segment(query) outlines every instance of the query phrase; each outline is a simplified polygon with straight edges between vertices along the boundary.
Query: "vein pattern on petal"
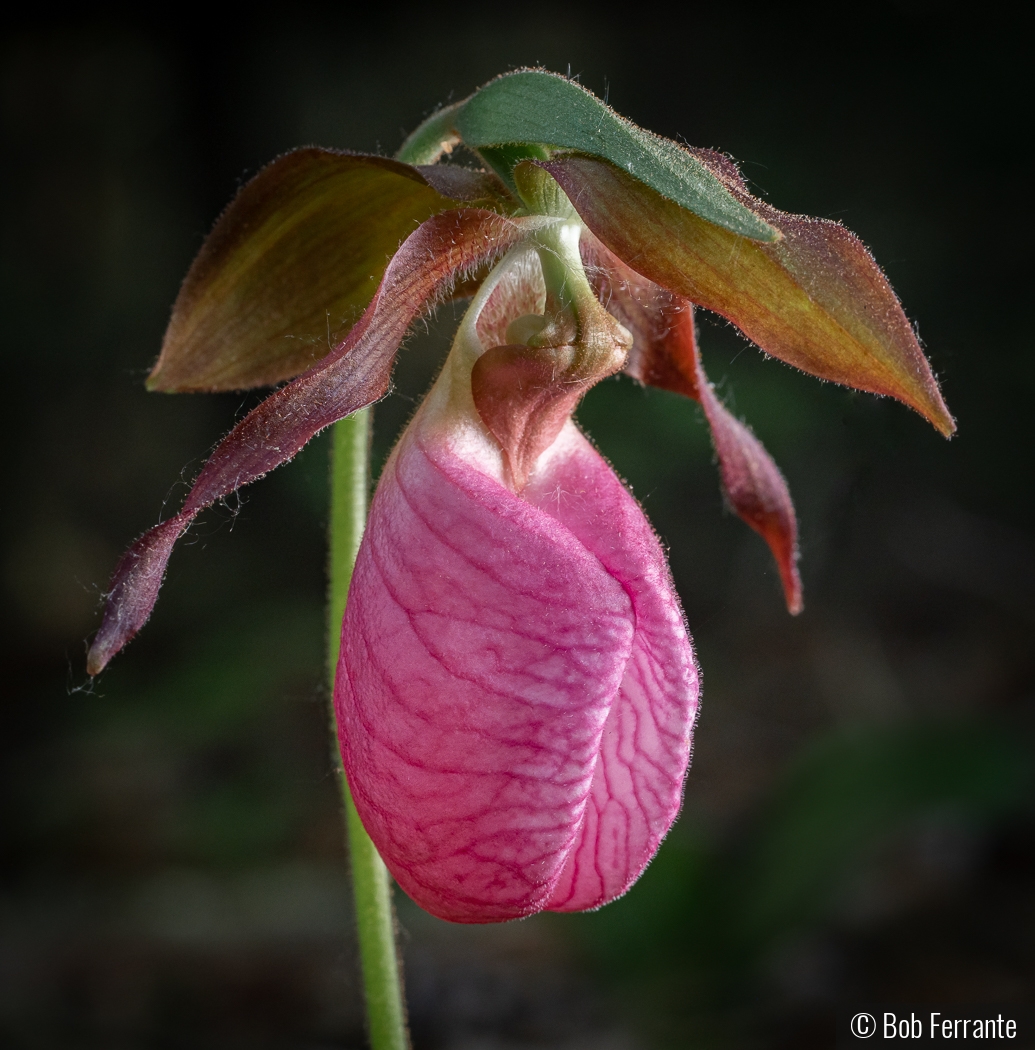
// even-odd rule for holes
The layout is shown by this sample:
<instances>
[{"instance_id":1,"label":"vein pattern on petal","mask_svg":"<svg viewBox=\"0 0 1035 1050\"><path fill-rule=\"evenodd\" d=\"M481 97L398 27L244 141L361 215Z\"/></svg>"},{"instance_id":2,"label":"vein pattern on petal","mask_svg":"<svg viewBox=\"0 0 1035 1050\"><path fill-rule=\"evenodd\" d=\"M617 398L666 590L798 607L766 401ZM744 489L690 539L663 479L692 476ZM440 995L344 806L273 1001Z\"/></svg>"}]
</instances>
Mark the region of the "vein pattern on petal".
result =
<instances>
[{"instance_id":1,"label":"vein pattern on petal","mask_svg":"<svg viewBox=\"0 0 1035 1050\"><path fill-rule=\"evenodd\" d=\"M403 440L378 488L352 582L343 627L336 695L345 766L360 816L397 881L423 908L452 921L485 922L520 917L544 908L578 832L592 783L604 724L628 662L634 629L632 606L624 589L562 524L460 459L447 446L428 447L412 436Z\"/></svg>"}]
</instances>

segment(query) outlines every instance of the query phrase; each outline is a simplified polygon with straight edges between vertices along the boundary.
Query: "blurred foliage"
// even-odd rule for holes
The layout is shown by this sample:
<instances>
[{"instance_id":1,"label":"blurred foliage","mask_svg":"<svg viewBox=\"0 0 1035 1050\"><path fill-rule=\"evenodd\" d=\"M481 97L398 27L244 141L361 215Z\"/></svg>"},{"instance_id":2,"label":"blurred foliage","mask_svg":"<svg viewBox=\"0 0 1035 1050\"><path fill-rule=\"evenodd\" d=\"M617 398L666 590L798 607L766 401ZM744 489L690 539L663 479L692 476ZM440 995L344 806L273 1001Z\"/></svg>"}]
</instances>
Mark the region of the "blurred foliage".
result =
<instances>
[{"instance_id":1,"label":"blurred foliage","mask_svg":"<svg viewBox=\"0 0 1035 1050\"><path fill-rule=\"evenodd\" d=\"M6 23L0 48L0 128L5 148L0 261L7 462L2 537L5 819L0 880L0 1042L15 1047L361 1047L362 1022L322 679L326 441L319 439L289 466L204 517L175 557L153 620L96 685L85 684L82 640L96 624L97 597L123 545L177 503L210 446L260 395L172 398L142 391L180 281L205 232L241 181L276 153L303 143L390 152L436 103L461 97L502 69L535 62L573 73L643 127L730 152L776 207L842 219L871 246L920 329L962 429L949 444L899 405L825 386L762 357L720 320L700 317L704 361L724 400L754 427L786 474L801 518L806 613L787 618L764 544L725 509L698 408L622 379L600 384L579 409L579 420L637 494L666 544L704 672L704 702L682 817L644 877L624 899L594 914L482 928L448 927L399 902L416 1048L829 1047L836 1007L861 1001L1020 1001L1035 984L1035 810L1032 793L1035 561L1030 405L1035 379L1027 301L1027 245L1013 218L1029 164L1017 132L1024 66L1010 19L948 22L901 3L814 21L728 11L664 13L608 23L596 9L525 8L520 20L495 11L368 14L360 26L342 11L261 6L233 25L155 14L43 22L27 10ZM379 466L437 370L459 310L447 305L410 339L396 371L396 394L378 406L373 459Z\"/></svg>"},{"instance_id":2,"label":"blurred foliage","mask_svg":"<svg viewBox=\"0 0 1035 1050\"><path fill-rule=\"evenodd\" d=\"M703 1024L694 1045L728 1046L744 1033L744 1004L776 949L795 935L828 925L842 912L865 911L870 897L938 891L946 869L969 863L975 836L987 835L1032 808L1034 780L1030 741L988 724L934 724L840 732L819 738L781 777L773 792L733 842L720 846L683 827L666 843L642 880L642 889L614 904L602 920L593 915L576 918L590 958L637 1001L646 1027L655 1029L663 1045L682 1046L685 1032ZM894 887L866 885L897 849L898 866Z\"/></svg>"}]
</instances>

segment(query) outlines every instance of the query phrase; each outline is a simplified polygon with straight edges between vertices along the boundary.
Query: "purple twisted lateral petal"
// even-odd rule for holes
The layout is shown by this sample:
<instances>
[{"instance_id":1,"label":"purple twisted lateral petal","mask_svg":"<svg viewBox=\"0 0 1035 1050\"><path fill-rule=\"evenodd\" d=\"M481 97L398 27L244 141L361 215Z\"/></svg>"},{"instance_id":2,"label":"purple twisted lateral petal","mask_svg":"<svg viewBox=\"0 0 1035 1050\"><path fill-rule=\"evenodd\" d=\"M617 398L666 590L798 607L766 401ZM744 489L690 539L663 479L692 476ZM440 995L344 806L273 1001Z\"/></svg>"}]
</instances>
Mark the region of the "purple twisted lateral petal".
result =
<instances>
[{"instance_id":1,"label":"purple twisted lateral petal","mask_svg":"<svg viewBox=\"0 0 1035 1050\"><path fill-rule=\"evenodd\" d=\"M180 513L144 534L125 552L114 573L101 626L88 654L87 671L97 675L144 624L153 608L173 545L201 510L292 458L317 432L380 398L387 392L395 354L412 321L459 275L503 253L523 235L522 223L481 209L447 211L426 221L405 240L391 261L371 303L344 341L317 365L270 396L244 418L216 448L197 479Z\"/></svg>"},{"instance_id":2,"label":"purple twisted lateral petal","mask_svg":"<svg viewBox=\"0 0 1035 1050\"><path fill-rule=\"evenodd\" d=\"M793 615L803 611L802 585L798 567L798 528L792 499L782 473L756 436L721 403L705 373L697 346L692 304L635 272L612 253L588 231L582 238L582 250L590 280L603 304L634 334L634 344L624 370L640 382L675 392L699 402L705 412L719 463L724 492L734 511L766 540L777 565L788 609Z\"/></svg>"}]
</instances>

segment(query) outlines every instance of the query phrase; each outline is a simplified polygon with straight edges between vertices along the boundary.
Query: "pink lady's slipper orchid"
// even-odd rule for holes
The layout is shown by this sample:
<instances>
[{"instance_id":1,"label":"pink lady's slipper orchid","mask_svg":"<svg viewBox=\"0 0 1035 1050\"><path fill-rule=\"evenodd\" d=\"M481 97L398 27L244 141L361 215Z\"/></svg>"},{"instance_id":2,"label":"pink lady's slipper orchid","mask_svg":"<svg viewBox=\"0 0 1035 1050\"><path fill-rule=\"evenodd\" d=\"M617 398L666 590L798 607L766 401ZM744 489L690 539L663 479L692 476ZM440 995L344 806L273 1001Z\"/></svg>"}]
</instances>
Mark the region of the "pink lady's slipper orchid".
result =
<instances>
[{"instance_id":1,"label":"pink lady's slipper orchid","mask_svg":"<svg viewBox=\"0 0 1035 1050\"><path fill-rule=\"evenodd\" d=\"M165 391L236 389L291 379L239 423L208 460L180 513L140 537L119 563L87 668L95 675L146 621L155 600L172 546L202 509L288 460L321 429L384 396L396 353L412 321L445 297L473 297L441 374L396 447L380 479L351 584L334 695L345 769L363 823L399 884L424 908L448 920L479 922L598 907L626 891L648 863L678 812L698 700L698 672L662 549L638 504L570 418L589 386L618 371L700 401L712 433L725 492L736 512L763 536L775 556L790 611L801 610L794 509L781 473L749 429L723 407L704 374L695 341L693 304L725 316L764 351L816 376L902 400L948 436L954 425L910 325L885 278L858 239L837 223L783 214L750 196L734 164L718 153L681 147L629 124L575 83L541 70L504 75L419 127L395 160L306 148L280 157L245 186L218 222L184 282L150 386ZM483 172L443 162L458 142L484 159ZM328 354L327 321L348 331Z\"/></svg>"}]
</instances>

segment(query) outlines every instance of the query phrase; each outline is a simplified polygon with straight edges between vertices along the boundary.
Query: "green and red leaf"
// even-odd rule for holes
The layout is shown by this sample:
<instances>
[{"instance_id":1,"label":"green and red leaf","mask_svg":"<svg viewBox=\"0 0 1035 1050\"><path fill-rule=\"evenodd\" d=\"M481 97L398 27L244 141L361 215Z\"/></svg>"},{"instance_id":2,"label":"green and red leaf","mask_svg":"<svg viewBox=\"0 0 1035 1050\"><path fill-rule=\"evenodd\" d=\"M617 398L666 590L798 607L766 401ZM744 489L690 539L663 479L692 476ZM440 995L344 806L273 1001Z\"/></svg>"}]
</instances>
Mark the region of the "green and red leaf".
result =
<instances>
[{"instance_id":1,"label":"green and red leaf","mask_svg":"<svg viewBox=\"0 0 1035 1050\"><path fill-rule=\"evenodd\" d=\"M785 214L749 196L732 163L712 151L694 151L741 201L782 234L781 240L768 244L740 236L679 206L607 161L578 154L560 155L540 163L560 183L586 225L616 255L637 272L679 296L723 315L766 352L820 378L895 398L915 409L947 437L956 428L913 330L887 280L859 239L836 222Z\"/></svg>"},{"instance_id":2,"label":"green and red leaf","mask_svg":"<svg viewBox=\"0 0 1035 1050\"><path fill-rule=\"evenodd\" d=\"M308 148L285 154L267 166L245 185L220 217L191 266L175 304L159 358L148 382L149 389L172 392L231 390L273 384L303 372L328 354L369 303L390 259L404 238L429 217L467 202L495 203L499 190L487 176L460 168L417 168L384 158Z\"/></svg>"}]
</instances>

